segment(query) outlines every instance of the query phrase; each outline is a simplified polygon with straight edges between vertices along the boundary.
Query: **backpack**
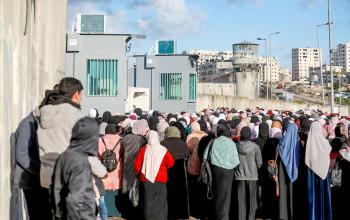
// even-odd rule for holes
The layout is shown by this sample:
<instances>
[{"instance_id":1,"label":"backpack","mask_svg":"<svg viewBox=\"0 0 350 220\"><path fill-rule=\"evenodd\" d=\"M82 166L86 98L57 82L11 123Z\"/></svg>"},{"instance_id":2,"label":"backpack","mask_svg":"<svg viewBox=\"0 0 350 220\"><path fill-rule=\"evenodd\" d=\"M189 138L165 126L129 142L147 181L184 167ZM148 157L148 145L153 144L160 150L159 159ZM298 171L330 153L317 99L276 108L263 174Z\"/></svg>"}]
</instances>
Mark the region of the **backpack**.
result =
<instances>
[{"instance_id":1,"label":"backpack","mask_svg":"<svg viewBox=\"0 0 350 220\"><path fill-rule=\"evenodd\" d=\"M115 170L116 170L118 162L116 155L116 154L114 151L116 147L117 147L121 140L120 138L114 147L112 148L114 149L107 149L104 139L102 137L102 141L105 147L105 151L103 152L101 156L101 160L102 164L106 167L107 171L107 172L111 172Z\"/></svg>"},{"instance_id":2,"label":"backpack","mask_svg":"<svg viewBox=\"0 0 350 220\"><path fill-rule=\"evenodd\" d=\"M213 200L212 184L213 180L211 168L210 166L211 160L212 147L214 142L214 140L212 140L209 144L207 159L204 159L202 164L201 166L200 173L198 178L198 182L202 183L202 184L206 185L207 189L207 199L211 200L212 198Z\"/></svg>"}]
</instances>

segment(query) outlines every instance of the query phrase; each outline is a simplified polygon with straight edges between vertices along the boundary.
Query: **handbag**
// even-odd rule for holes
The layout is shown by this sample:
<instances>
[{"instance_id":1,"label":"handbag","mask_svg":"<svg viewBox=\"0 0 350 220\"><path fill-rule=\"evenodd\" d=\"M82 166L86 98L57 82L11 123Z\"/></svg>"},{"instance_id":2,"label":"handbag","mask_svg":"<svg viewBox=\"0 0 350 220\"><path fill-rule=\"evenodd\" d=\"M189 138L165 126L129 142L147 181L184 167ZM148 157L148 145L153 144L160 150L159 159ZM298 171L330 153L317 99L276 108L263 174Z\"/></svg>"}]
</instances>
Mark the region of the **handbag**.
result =
<instances>
[{"instance_id":1,"label":"handbag","mask_svg":"<svg viewBox=\"0 0 350 220\"><path fill-rule=\"evenodd\" d=\"M212 198L213 200L212 183L213 179L210 165L211 159L212 148L214 141L213 139L209 144L208 154L207 155L207 159L204 159L204 160L201 166L200 173L197 181L203 184L207 187L207 199L211 200Z\"/></svg>"},{"instance_id":2,"label":"handbag","mask_svg":"<svg viewBox=\"0 0 350 220\"><path fill-rule=\"evenodd\" d=\"M331 168L330 174L331 172L330 178L331 176L330 181L331 187L337 186L335 187L337 187L341 186L342 178L342 171L340 167L339 166L338 161L336 161L334 166L332 170Z\"/></svg>"},{"instance_id":3,"label":"handbag","mask_svg":"<svg viewBox=\"0 0 350 220\"><path fill-rule=\"evenodd\" d=\"M132 187L129 192L129 199L134 207L138 207L139 201L139 182L138 178L136 178L132 186Z\"/></svg>"},{"instance_id":4,"label":"handbag","mask_svg":"<svg viewBox=\"0 0 350 220\"><path fill-rule=\"evenodd\" d=\"M278 170L277 162L278 156L278 146L277 146L275 155L275 159L274 160L270 160L269 159L267 169L270 177L274 182L275 180L276 186L276 196L279 196L279 187Z\"/></svg>"}]
</instances>

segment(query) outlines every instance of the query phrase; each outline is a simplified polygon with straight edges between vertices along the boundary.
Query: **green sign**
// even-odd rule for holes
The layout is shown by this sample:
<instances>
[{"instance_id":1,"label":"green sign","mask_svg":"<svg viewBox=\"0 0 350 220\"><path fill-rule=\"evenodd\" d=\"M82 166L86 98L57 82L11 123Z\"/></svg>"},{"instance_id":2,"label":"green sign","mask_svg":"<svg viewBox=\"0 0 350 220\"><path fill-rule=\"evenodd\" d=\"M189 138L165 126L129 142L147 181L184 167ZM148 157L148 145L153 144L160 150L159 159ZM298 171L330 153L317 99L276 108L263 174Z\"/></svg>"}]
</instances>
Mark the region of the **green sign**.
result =
<instances>
[{"instance_id":1,"label":"green sign","mask_svg":"<svg viewBox=\"0 0 350 220\"><path fill-rule=\"evenodd\" d=\"M166 41L158 41L157 44L158 44L157 46L158 50L157 53L160 54L175 54L176 45L174 40L168 40Z\"/></svg>"}]
</instances>

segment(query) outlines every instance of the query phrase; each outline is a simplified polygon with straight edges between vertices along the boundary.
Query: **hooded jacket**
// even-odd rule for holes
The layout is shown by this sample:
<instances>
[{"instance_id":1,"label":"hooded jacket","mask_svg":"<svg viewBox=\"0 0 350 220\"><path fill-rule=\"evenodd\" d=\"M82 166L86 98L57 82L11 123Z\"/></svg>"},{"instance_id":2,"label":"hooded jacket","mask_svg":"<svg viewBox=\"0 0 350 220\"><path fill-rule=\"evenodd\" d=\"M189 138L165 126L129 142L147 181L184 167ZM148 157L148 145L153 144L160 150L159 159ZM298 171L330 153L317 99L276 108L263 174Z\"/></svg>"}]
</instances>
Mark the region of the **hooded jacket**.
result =
<instances>
[{"instance_id":1,"label":"hooded jacket","mask_svg":"<svg viewBox=\"0 0 350 220\"><path fill-rule=\"evenodd\" d=\"M54 170L53 183L51 186L51 190L53 198L54 214L56 219L73 219L96 220L95 213L96 208L95 199L95 193L93 187L93 180L91 168L88 160L88 156L97 156L98 148L98 129L96 120L86 117L78 121L74 127L71 142L67 150L61 154L57 160Z\"/></svg>"},{"instance_id":2,"label":"hooded jacket","mask_svg":"<svg viewBox=\"0 0 350 220\"><path fill-rule=\"evenodd\" d=\"M235 179L238 180L242 180L257 181L258 179L258 169L262 164L262 158L259 146L255 143L253 141L245 140L244 141L240 141L237 145L237 151L238 149L240 163L238 167L235 172Z\"/></svg>"},{"instance_id":3,"label":"hooded jacket","mask_svg":"<svg viewBox=\"0 0 350 220\"><path fill-rule=\"evenodd\" d=\"M71 140L73 126L75 125L78 120L84 117L79 108L69 103L62 103L60 104L49 104L35 110L35 114L38 124L38 128L37 133L38 137L39 151L41 163L40 173L40 177L41 185L46 188L50 187L51 182L51 178L53 171L53 167L57 158L60 154L66 150L70 143L70 138Z\"/></svg>"}]
</instances>

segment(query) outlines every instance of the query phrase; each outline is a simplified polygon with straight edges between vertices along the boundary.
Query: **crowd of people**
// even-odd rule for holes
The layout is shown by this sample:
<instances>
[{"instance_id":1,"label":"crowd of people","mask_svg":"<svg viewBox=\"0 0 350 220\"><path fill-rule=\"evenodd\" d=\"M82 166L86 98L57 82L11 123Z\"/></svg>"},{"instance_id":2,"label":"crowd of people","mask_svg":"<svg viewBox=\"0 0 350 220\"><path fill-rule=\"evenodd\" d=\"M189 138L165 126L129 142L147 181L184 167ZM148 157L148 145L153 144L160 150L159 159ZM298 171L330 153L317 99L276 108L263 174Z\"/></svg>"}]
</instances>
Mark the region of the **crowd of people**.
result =
<instances>
[{"instance_id":1,"label":"crowd of people","mask_svg":"<svg viewBox=\"0 0 350 220\"><path fill-rule=\"evenodd\" d=\"M157 111L144 112L139 107L126 114L113 114L107 111L100 115L97 109L91 109L87 114L80 110L82 85L78 79L65 78L51 91L47 91L41 104L22 121L11 139L12 159L12 188L11 208L12 219L20 219L25 215L31 219L100 219L105 220L109 217L121 217L125 219L166 220L187 219L191 216L197 219L227 220L231 219L248 220L260 219L287 220L315 220L350 219L345 202L350 195L350 118L317 110L288 111L284 110L219 108L193 112L165 113ZM19 212L24 205L26 212Z\"/></svg>"}]
</instances>

